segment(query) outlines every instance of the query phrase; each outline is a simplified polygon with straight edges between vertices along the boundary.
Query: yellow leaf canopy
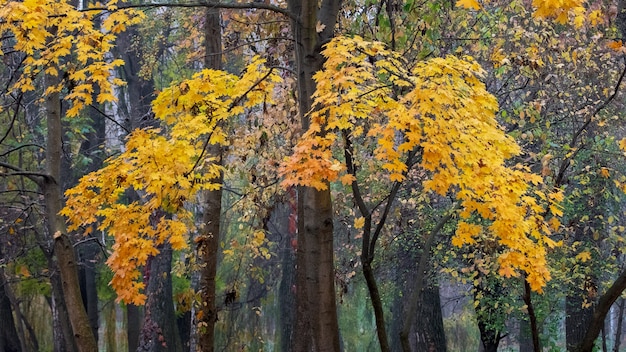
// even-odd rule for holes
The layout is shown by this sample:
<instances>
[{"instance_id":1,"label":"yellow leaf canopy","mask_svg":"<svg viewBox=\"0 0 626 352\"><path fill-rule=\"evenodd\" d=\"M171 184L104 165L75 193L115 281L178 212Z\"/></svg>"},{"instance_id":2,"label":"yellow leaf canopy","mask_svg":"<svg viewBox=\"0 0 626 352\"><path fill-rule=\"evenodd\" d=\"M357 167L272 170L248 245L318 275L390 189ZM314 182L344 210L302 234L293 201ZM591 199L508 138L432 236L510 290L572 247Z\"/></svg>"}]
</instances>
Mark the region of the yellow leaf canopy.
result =
<instances>
[{"instance_id":1,"label":"yellow leaf canopy","mask_svg":"<svg viewBox=\"0 0 626 352\"><path fill-rule=\"evenodd\" d=\"M405 179L408 167L403 160L410 151L418 152L421 157L420 167L431 175L423 184L426 189L442 195L453 193L461 205L460 222L452 243L458 246L474 243L476 237L489 233L506 249L499 259L502 274L525 272L533 289L540 291L550 277L546 264L544 242L550 230L543 220L544 209L535 198L544 195L538 191L530 194L530 187L539 185L543 179L520 166L508 167L506 160L520 153L520 149L513 139L506 135L496 121L497 102L480 80L483 70L471 57L456 57L434 58L411 66L398 54L386 49L383 43L366 41L359 37L337 37L327 45L323 53L327 58L324 69L316 74L317 90L314 96L314 109L310 112L311 126L282 168L286 185L304 185L324 189L326 182L338 180L346 169L342 162L336 159L332 151L343 135L366 130L367 136L375 141L374 156L381 163L391 181L398 182Z\"/></svg>"}]
</instances>

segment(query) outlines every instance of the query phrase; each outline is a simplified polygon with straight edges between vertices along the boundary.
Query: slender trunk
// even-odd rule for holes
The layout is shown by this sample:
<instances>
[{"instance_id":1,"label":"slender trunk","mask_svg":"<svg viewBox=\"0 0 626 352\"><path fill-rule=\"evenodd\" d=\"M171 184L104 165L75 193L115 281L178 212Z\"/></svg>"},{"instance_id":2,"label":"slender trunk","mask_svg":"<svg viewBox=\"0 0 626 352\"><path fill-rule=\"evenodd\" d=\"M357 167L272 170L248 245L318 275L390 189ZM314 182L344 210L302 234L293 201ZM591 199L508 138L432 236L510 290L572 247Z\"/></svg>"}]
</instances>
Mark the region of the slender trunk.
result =
<instances>
[{"instance_id":1,"label":"slender trunk","mask_svg":"<svg viewBox=\"0 0 626 352\"><path fill-rule=\"evenodd\" d=\"M97 287L97 277L98 271L96 267L99 260L100 246L98 240L100 233L98 230L90 235L90 240L84 242L78 247L78 251L80 266L79 275L83 300L94 336L98 343L99 313ZM84 175L90 172L96 171L102 167L104 162L104 148L106 136L105 120L99 113L97 109L89 108L88 112L91 119L91 131L87 133L80 147L80 152L81 156L91 161L87 168L75 170L74 175L67 180L73 180L72 184L75 184ZM94 103L97 100L97 96L100 91L97 87L92 94ZM100 110L104 110L103 106L99 106Z\"/></svg>"},{"instance_id":2,"label":"slender trunk","mask_svg":"<svg viewBox=\"0 0 626 352\"><path fill-rule=\"evenodd\" d=\"M48 258L48 265L52 273L49 278L51 286L51 298L49 301L53 317L53 327L54 349L55 352L76 352L77 348L72 337L72 330L70 321L66 306L63 298L61 281L56 262L54 262L52 258Z\"/></svg>"},{"instance_id":3,"label":"slender trunk","mask_svg":"<svg viewBox=\"0 0 626 352\"><path fill-rule=\"evenodd\" d=\"M295 244L297 233L297 201L295 191L291 188L288 194L290 198L288 204L284 205L279 205L275 223L279 226L276 233L283 234L287 234L287 236L283 236L280 246L279 256L281 263L281 278L279 286L279 309L280 313L279 317L280 331L280 351L289 351L291 342L293 337L295 317L293 309L295 298L294 294L295 282Z\"/></svg>"},{"instance_id":4,"label":"slender trunk","mask_svg":"<svg viewBox=\"0 0 626 352\"><path fill-rule=\"evenodd\" d=\"M441 308L441 304L438 284L436 278L429 280L426 278L424 279L430 282L425 282L421 300L424 302L418 315L420 318L415 329L417 338L415 342L418 351L441 352L446 352L447 350L445 333Z\"/></svg>"},{"instance_id":5,"label":"slender trunk","mask_svg":"<svg viewBox=\"0 0 626 352\"><path fill-rule=\"evenodd\" d=\"M539 332L536 315L534 310L534 306L532 302L531 288L528 282L524 280L524 285L525 290L524 294L523 299L527 307L528 314L530 326L530 330L532 338L533 352L540 352L541 350L540 342L539 337Z\"/></svg>"},{"instance_id":6,"label":"slender trunk","mask_svg":"<svg viewBox=\"0 0 626 352\"><path fill-rule=\"evenodd\" d=\"M626 270L624 270L607 291L604 295L601 296L593 312L592 318L589 324L584 337L578 349L581 352L591 352L593 348L595 339L596 339L603 325L604 320L612 305L626 288Z\"/></svg>"},{"instance_id":7,"label":"slender trunk","mask_svg":"<svg viewBox=\"0 0 626 352\"><path fill-rule=\"evenodd\" d=\"M623 316L624 314L625 300L624 298L620 298L618 305L617 327L616 328L615 337L614 341L613 352L619 352L621 342L622 334Z\"/></svg>"},{"instance_id":8,"label":"slender trunk","mask_svg":"<svg viewBox=\"0 0 626 352\"><path fill-rule=\"evenodd\" d=\"M384 352L390 351L386 330L384 316L384 312L382 302L376 281L371 265L372 261L368 260L362 264L363 272L366 281L370 297L374 311L377 330L377 334L381 351Z\"/></svg>"},{"instance_id":9,"label":"slender trunk","mask_svg":"<svg viewBox=\"0 0 626 352\"><path fill-rule=\"evenodd\" d=\"M487 352L497 352L499 343L501 338L500 332L490 327L488 322L482 320L478 320L478 325L481 337L482 351Z\"/></svg>"},{"instance_id":10,"label":"slender trunk","mask_svg":"<svg viewBox=\"0 0 626 352\"><path fill-rule=\"evenodd\" d=\"M335 285L333 235L333 216L330 192L329 188L320 191L309 187L298 187L298 248L296 256L297 269L296 278L296 319L293 350L297 352L314 351L339 351L339 336L335 294ZM309 126L308 111L312 108L311 97L315 90L314 73L322 68L324 59L321 53L321 45L332 38L341 1L337 0L288 0L289 11L297 17L292 20L292 30L296 44L296 58L298 77L298 96L302 127L305 131ZM318 24L324 25L324 29L318 33L316 29Z\"/></svg>"},{"instance_id":11,"label":"slender trunk","mask_svg":"<svg viewBox=\"0 0 626 352\"><path fill-rule=\"evenodd\" d=\"M74 249L66 231L64 219L59 214L62 207L61 176L62 138L61 103L59 93L47 95L45 99L47 122L47 133L46 164L47 176L41 184L44 196L47 219L48 233L52 238L54 242L53 250L57 260L65 300L73 332L73 338L80 352L97 351L97 344L89 323L89 319L83 305L78 279L78 271L76 257ZM46 76L46 86L54 86L58 81L57 77Z\"/></svg>"},{"instance_id":12,"label":"slender trunk","mask_svg":"<svg viewBox=\"0 0 626 352\"><path fill-rule=\"evenodd\" d=\"M403 352L411 352L411 348L409 339L409 335L416 315L423 302L421 302L423 288L427 270L427 266L430 260L431 250L436 237L445 224L452 218L453 212L452 212L441 218L424 243L422 254L420 258L415 279L416 284L410 297L409 306L405 315L403 326L400 337Z\"/></svg>"},{"instance_id":13,"label":"slender trunk","mask_svg":"<svg viewBox=\"0 0 626 352\"><path fill-rule=\"evenodd\" d=\"M192 317L191 310L189 310L180 315L177 319L177 324L183 352L191 352L190 340L192 328L193 328L192 323Z\"/></svg>"},{"instance_id":14,"label":"slender trunk","mask_svg":"<svg viewBox=\"0 0 626 352\"><path fill-rule=\"evenodd\" d=\"M409 334L409 342L412 349L416 351L447 352L446 335L444 328L439 289L436 275L430 270L424 278L422 297L420 299L423 303L417 315L421 319L417 319ZM397 293L391 310L398 313L393 314L389 331L390 341L390 347L392 351L402 351L401 342L399 338L402 329L403 317L400 313L407 309L408 303L405 297L410 297L415 281L417 265L422 254L421 249L416 246L400 246L397 250L393 264L395 271L393 280L397 285ZM407 232L399 241L408 240L408 236L414 236L413 232Z\"/></svg>"},{"instance_id":15,"label":"slender trunk","mask_svg":"<svg viewBox=\"0 0 626 352\"><path fill-rule=\"evenodd\" d=\"M198 261L201 268L199 281L200 287L200 306L197 317L199 327L197 345L200 352L214 352L214 336L215 324L218 318L216 296L216 279L219 247L222 194L221 188L216 191L204 191L203 231L196 241ZM204 64L205 68L221 69L222 52L220 14L219 9L211 8L206 10L204 34L205 40L205 55ZM207 155L214 157L216 164L221 165L222 161L222 146L210 144L207 148ZM212 182L220 184L224 181L222 176Z\"/></svg>"},{"instance_id":16,"label":"slender trunk","mask_svg":"<svg viewBox=\"0 0 626 352\"><path fill-rule=\"evenodd\" d=\"M474 297L475 301L479 301L479 296L486 297L482 299L481 304L475 306L476 310L476 316L481 338L482 348L483 352L497 352L500 341L502 337L500 319L503 313L491 303L492 299L497 299L502 293L502 287L498 282L488 285L489 279L486 275L479 274L479 279L474 282ZM478 280L481 283L476 284Z\"/></svg>"},{"instance_id":17,"label":"slender trunk","mask_svg":"<svg viewBox=\"0 0 626 352\"><path fill-rule=\"evenodd\" d=\"M92 329L96 342L98 341L99 313L97 290L97 277L96 262L99 260L97 255L100 249L98 244L92 241L82 244L83 248L80 248L80 261L81 265L79 273L81 288L81 292L89 320L89 324Z\"/></svg>"}]
</instances>

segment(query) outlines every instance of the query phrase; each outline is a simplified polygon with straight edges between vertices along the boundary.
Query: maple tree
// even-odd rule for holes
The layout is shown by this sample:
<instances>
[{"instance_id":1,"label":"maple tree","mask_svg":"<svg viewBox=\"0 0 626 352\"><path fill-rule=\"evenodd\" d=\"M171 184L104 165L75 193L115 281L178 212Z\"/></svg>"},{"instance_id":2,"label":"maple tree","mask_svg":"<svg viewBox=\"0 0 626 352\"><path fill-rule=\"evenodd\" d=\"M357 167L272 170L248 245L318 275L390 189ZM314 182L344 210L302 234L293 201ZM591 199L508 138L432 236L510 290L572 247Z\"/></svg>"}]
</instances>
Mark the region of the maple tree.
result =
<instances>
[{"instance_id":1,"label":"maple tree","mask_svg":"<svg viewBox=\"0 0 626 352\"><path fill-rule=\"evenodd\" d=\"M565 195L567 203L592 191L589 185L576 195L569 192L587 177L607 183L612 176L621 187L618 170L585 152L604 145L591 143L591 127L600 130L618 112L611 107L592 117L578 113L561 125L566 113L604 100L611 91L615 70L593 58L614 58L603 47L592 55L595 46L566 37L561 27L541 30L545 17L585 26L609 17L576 0L557 7L553 1L535 1L535 18L523 11L529 4L496 1L417 5L413 2L346 3L292 2L275 12L292 19L292 23L263 11L225 12L223 25L226 53L258 52L273 65L290 66L296 49L296 67L281 84L264 84L265 65L260 60L240 78L220 71L204 71L189 79L180 80L202 64L202 34L197 23L204 17L194 10L181 11L173 21L168 10L158 9L155 20L139 30L151 31L144 50L142 79L151 81L151 73L157 72L160 84L176 83L162 91L152 107L162 125L131 133L121 152L70 192L65 214L73 218L72 231L89 233L98 226L116 238L110 262L115 271L112 283L123 300L140 304L145 297L140 269L165 243L181 249L189 243L188 232L196 232L197 216L190 210L198 195L225 187L228 213L217 217L225 233L223 259L215 287L255 309L237 314L231 300L217 324L219 339L260 347L272 328L255 326L271 321L269 304L256 297L247 303L243 298L254 290L276 284L276 272L288 273L291 263L284 261L282 270L268 269L267 258L273 258L275 245L298 256L299 280L285 289L299 298L296 347L303 349L322 341L325 349L339 348L333 280L340 285L340 299L366 300L351 290L361 284L353 275L356 266L342 262L359 253L368 285L392 270L385 260L374 261L376 245L397 246L393 225L378 225L388 209L390 222L416 221L447 233L436 221L459 220L451 243L470 260L444 270L479 281L473 288L479 327L486 323L483 313L503 302L494 295L518 295L525 279L529 290L550 292L549 277L559 280L564 276L557 265L548 272L547 254L570 256L570 263L596 262L595 247L571 246L566 236L571 232L557 220L562 215L570 223L585 211L557 205ZM117 92L106 86L99 101L98 84L122 82L94 71L85 71L86 80L74 72L81 71L63 57L57 65L64 78L50 84L49 96L66 98L71 114L80 116L81 108L95 102L109 103ZM268 231L276 201L285 202L297 187L300 210L288 212L290 226L298 219L298 242L291 227L286 238ZM277 190L275 168L299 133L295 125L295 100L299 103L305 134L282 167L287 193ZM428 264L429 252L438 231L417 230L410 242L421 248L418 279ZM583 67L587 76L608 82L593 89L566 75L579 75ZM373 308L379 325L383 324L387 285ZM619 229L602 225L599 212L577 225L611 229L618 237ZM362 238L361 254L343 235L344 226ZM567 148L566 126L581 130L580 139ZM551 189L559 175L570 181L564 195ZM401 196L401 216L389 191L401 192L405 187L414 189ZM229 165L220 168L213 157L224 149ZM335 30L365 36L331 40ZM370 192L354 210L355 190ZM344 250L342 261L333 266L333 249ZM230 71L239 70L240 58L226 62ZM120 60L100 60L110 69L119 66ZM511 285L503 293L489 286L494 283ZM146 116L148 112L129 112L130 119ZM120 99L137 99L130 87L128 96L120 93ZM597 31L577 33L587 41ZM425 284L418 280L414 293L420 294ZM45 73L46 62L37 62L38 72ZM88 17L100 13L101 9L81 12ZM439 204L425 215L424 204ZM107 41L119 33L102 31ZM534 301L546 302L546 297L533 293ZM246 76L255 77L243 85L236 82ZM507 280L495 274L518 277L522 280ZM357 308L338 307L349 315ZM173 65L164 70L162 57ZM549 249L562 239L565 246ZM258 93L264 98L240 98ZM589 169L579 164L594 161ZM323 56L320 43L328 43ZM127 194L137 190L138 200ZM387 334L379 328L379 341ZM319 247L324 254L313 257ZM37 77L30 84L38 88Z\"/></svg>"},{"instance_id":2,"label":"maple tree","mask_svg":"<svg viewBox=\"0 0 626 352\"><path fill-rule=\"evenodd\" d=\"M609 150L607 144L614 133L603 126L619 119L619 105L614 99L619 92L622 79L621 55L610 52L621 45L613 39L620 27L619 15L615 18L616 8L581 3L579 7L559 16L546 12L522 17L497 28L520 40L490 39L486 38L471 49L484 51L486 66L492 65L493 87L504 103L502 117L512 134L530 152L525 155L525 162L546 177L546 183L563 188L567 203L586 202L585 210L565 208L564 223L569 224L559 230L559 236L564 239L564 246L551 256L553 260L565 252L563 260L576 263L574 267L592 267L575 258L586 258L590 247L580 246L581 239L593 248L599 238L591 233L606 233L600 229L612 226L603 221L612 211L608 208L610 188L604 188L600 197L590 190L589 180L598 177L598 183L610 175L618 175L617 169L610 170L599 162ZM567 278L561 277L560 269L555 269L558 281L581 287L567 294L568 312L573 305L578 312L587 309L584 302L577 302L580 291L587 291L585 282L595 281L590 277L572 283L580 274L567 273ZM578 325L584 329L592 323L567 319L568 338ZM490 2L490 6L500 5L503 11L516 11L511 2ZM501 16L498 7L488 9ZM564 264L560 261L551 265L556 268ZM555 282L558 291L562 291L562 286ZM552 23L553 18L557 18L558 26ZM481 25L470 31L485 27ZM517 83L502 85L517 80ZM524 296L531 297L528 291ZM546 301L544 297L536 300ZM513 18L509 15L501 18Z\"/></svg>"},{"instance_id":3,"label":"maple tree","mask_svg":"<svg viewBox=\"0 0 626 352\"><path fill-rule=\"evenodd\" d=\"M113 101L112 88L120 81L110 81L110 70L123 62L106 60L106 54L111 48L116 35L128 25L140 20L142 15L134 10L116 11L116 1L107 2L107 11L109 15L102 23L102 29L94 20L102 11L81 11L73 4L67 1L53 2L33 0L24 2L12 1L0 1L0 30L3 44L2 55L8 54L22 57L4 94L20 96L35 90L40 81L45 88L41 93L43 98L36 103L46 110L47 137L46 142L46 173L29 172L10 164L3 164L4 168L10 170L14 176L25 176L36 182L44 195L48 235L54 244L54 249L64 286L56 294L64 297L68 307L68 313L72 331L64 330L66 343L85 351L96 350L95 341L81 299L78 283L74 250L66 233L63 219L58 216L62 200L61 192L62 116L76 117L80 110L93 101L97 89L96 102ZM61 96L72 106L64 113L61 108Z\"/></svg>"},{"instance_id":4,"label":"maple tree","mask_svg":"<svg viewBox=\"0 0 626 352\"><path fill-rule=\"evenodd\" d=\"M241 78L222 71L206 69L189 79L162 91L153 102L153 110L157 118L162 120L166 127L167 137L160 134L158 129L136 130L129 136L123 153L107 161L106 167L83 177L78 185L66 192L68 199L62 214L68 217L70 224L69 229L74 230L84 226L87 232L92 231L94 224L115 238L114 251L107 261L114 273L111 284L122 300L139 304L144 303L145 295L140 292L144 287L139 270L149 257L157 253L156 245L167 242L176 250L186 247L186 237L191 225L190 221L191 213L184 207L186 200L192 200L200 190L220 188L213 180L219 176L220 170L204 152L209 144L227 144L225 132L218 126L219 122L242 113L246 109L271 100L272 83L280 79L271 69L264 68L262 60L258 58L250 63ZM132 188L141 194L141 199L127 204L123 201L124 192Z\"/></svg>"},{"instance_id":5,"label":"maple tree","mask_svg":"<svg viewBox=\"0 0 626 352\"><path fill-rule=\"evenodd\" d=\"M393 182L403 182L410 164L403 160L409 152L420 154L420 166L432 175L424 184L425 189L443 195L453 191L460 205L460 220L452 243L457 246L475 243L477 238L485 236L494 238L508 249L498 256L499 273L505 277L516 276L523 270L532 289L540 292L550 276L547 266L545 246L553 247L558 244L549 238L550 228L543 218L546 211L540 202L547 202L552 214L559 217L562 213L556 203L562 199L560 192L545 194L537 189L531 192L528 181L537 187L543 180L520 166L510 168L505 165L505 160L519 153L519 147L499 129L495 119L496 101L485 89L478 77L483 71L471 58L459 59L452 56L420 62L410 71L402 69L407 66L399 55L387 50L381 43L367 42L358 37L339 37L330 42L323 53L327 58L324 69L316 74L318 88L313 97L317 107L311 114L311 125L295 149L295 154L282 166L286 185L307 185L322 189L328 187L324 182L339 180L356 188L354 169L348 161L349 173L342 173L347 167L333 155L333 148L342 133L350 138L365 136L375 140L374 154ZM377 311L379 338L382 350L389 350L385 340L382 311ZM367 232L371 224L371 214L361 206ZM405 89L405 94L394 100L394 89ZM365 128L357 123L366 119L373 120ZM350 146L347 147L346 159L350 158ZM363 257L364 266L372 260ZM354 225L359 228L365 225L360 221ZM370 247L368 236L363 238ZM559 224L555 218L553 227Z\"/></svg>"},{"instance_id":6,"label":"maple tree","mask_svg":"<svg viewBox=\"0 0 626 352\"><path fill-rule=\"evenodd\" d=\"M519 153L519 147L500 130L494 118L497 104L493 96L486 92L478 77L483 70L469 58L463 60L452 56L417 64L411 73L403 70L404 64L399 56L387 51L381 43L368 43L357 37L351 39L342 37L330 43L325 50L328 60L323 71L317 73L318 89L313 97L321 107L313 113L311 126L297 146L294 155L282 166L286 185L304 184L323 189L325 180L339 180L348 185L354 181L354 175L342 173L346 167L333 156L331 147L338 139L337 132L344 129L356 137L362 134L376 138L375 157L382 161L391 181L403 181L407 167L401 157L406 153L416 149L422 151L421 166L432 173L431 179L425 182L425 188L443 196L453 188L458 188L456 196L462 207L459 226L453 239L453 245L470 244L487 229L510 250L500 256L500 273L505 276L517 275L517 269L525 272L533 289L539 292L550 277L546 266L544 245L553 246L557 244L548 238L550 230L543 220L544 208L530 192L527 180L536 186L542 182L541 177L532 174L521 166L506 167L505 160ZM536 194L548 201L552 200L549 210L558 217L562 212L556 204L562 197L557 193L544 194L537 190ZM356 125L358 121L372 116L385 116L386 124L374 123L367 131ZM396 100L391 93L393 86L412 89ZM484 224L472 223L473 214L491 222ZM404 137L398 142L396 133L400 133ZM376 75L386 76L382 83Z\"/></svg>"}]
</instances>

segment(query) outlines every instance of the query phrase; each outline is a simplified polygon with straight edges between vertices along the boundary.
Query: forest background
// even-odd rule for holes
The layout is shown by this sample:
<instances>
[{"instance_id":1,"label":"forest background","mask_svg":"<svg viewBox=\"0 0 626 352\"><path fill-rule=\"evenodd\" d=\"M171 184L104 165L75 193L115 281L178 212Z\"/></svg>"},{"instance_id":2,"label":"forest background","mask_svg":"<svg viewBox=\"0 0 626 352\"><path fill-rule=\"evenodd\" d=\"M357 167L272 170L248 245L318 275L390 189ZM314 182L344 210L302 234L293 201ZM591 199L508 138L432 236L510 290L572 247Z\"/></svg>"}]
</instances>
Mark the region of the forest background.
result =
<instances>
[{"instance_id":1,"label":"forest background","mask_svg":"<svg viewBox=\"0 0 626 352\"><path fill-rule=\"evenodd\" d=\"M0 13L1 64L0 159L0 351L186 351L193 350L370 351L621 350L625 283L624 250L626 173L622 81L626 72L626 9L623 1L340 1L171 2L1 1Z\"/></svg>"}]
</instances>

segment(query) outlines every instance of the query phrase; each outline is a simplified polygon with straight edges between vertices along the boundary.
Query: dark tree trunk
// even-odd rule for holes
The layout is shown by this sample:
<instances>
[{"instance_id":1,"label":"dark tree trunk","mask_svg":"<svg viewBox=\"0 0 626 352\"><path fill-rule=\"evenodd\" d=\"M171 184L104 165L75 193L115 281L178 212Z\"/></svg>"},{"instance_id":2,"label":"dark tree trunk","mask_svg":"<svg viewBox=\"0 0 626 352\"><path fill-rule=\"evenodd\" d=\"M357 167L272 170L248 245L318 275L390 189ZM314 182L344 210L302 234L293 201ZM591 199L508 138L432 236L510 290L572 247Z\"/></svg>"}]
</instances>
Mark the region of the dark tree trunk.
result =
<instances>
[{"instance_id":1,"label":"dark tree trunk","mask_svg":"<svg viewBox=\"0 0 626 352\"><path fill-rule=\"evenodd\" d=\"M26 341L21 322L22 316L19 310L19 306L16 307L15 316L18 319L19 335L14 320L12 307L16 305L10 298L12 294L5 278L4 268L0 267L0 322L2 322L2 326L0 329L0 352L14 352L27 351L26 344L25 346Z\"/></svg>"},{"instance_id":2,"label":"dark tree trunk","mask_svg":"<svg viewBox=\"0 0 626 352\"><path fill-rule=\"evenodd\" d=\"M424 303L420 306L420 310L418 314L419 319L416 320L414 331L411 335L412 344L415 351L434 352L446 352L446 343L440 297L438 287L432 283L425 283L425 289L423 290L421 299Z\"/></svg>"},{"instance_id":3,"label":"dark tree trunk","mask_svg":"<svg viewBox=\"0 0 626 352\"><path fill-rule=\"evenodd\" d=\"M443 352L447 351L446 340L438 286L432 283L433 279L423 283L424 287L420 300L424 303L420 306L416 317L419 317L412 326L408 336L408 341L413 351L436 352ZM402 289L402 294L396 300L393 305L393 320L391 323L390 336L400 336L402 329L403 320L401 314L406 308L406 301L405 297L410 296L410 291L413 287L414 279L410 277L407 279L406 277L396 282L405 282ZM392 351L402 351L401 340L396 338L390 340L390 347ZM397 270L409 273L415 270L400 266ZM415 263L415 261L411 261L406 264Z\"/></svg>"},{"instance_id":4,"label":"dark tree trunk","mask_svg":"<svg viewBox=\"0 0 626 352\"><path fill-rule=\"evenodd\" d=\"M192 315L191 310L185 312L177 318L177 322L179 333L181 341L182 349L184 352L190 352L190 341L191 333L193 328L192 323Z\"/></svg>"},{"instance_id":5,"label":"dark tree trunk","mask_svg":"<svg viewBox=\"0 0 626 352\"><path fill-rule=\"evenodd\" d=\"M140 342L137 352L182 352L182 347L180 338L178 331L172 295L172 283L171 272L172 250L170 245L167 243L158 247L160 253L150 259L147 265L149 269L148 275L148 284L146 292L148 297L145 308L145 314L143 327L140 336Z\"/></svg>"},{"instance_id":6,"label":"dark tree trunk","mask_svg":"<svg viewBox=\"0 0 626 352\"><path fill-rule=\"evenodd\" d=\"M601 296L593 312L593 314L583 339L577 351L584 352L591 352L593 348L594 342L598 335L603 325L605 319L612 305L626 288L626 269L620 275L613 283L606 293Z\"/></svg>"},{"instance_id":7,"label":"dark tree trunk","mask_svg":"<svg viewBox=\"0 0 626 352\"><path fill-rule=\"evenodd\" d=\"M53 327L54 349L55 352L76 352L77 348L74 343L72 337L72 330L70 320L62 293L62 286L60 276L57 269L56 263L49 257L48 264L49 268L54 268L51 271L50 279L52 295L51 295L50 304L53 316Z\"/></svg>"},{"instance_id":8,"label":"dark tree trunk","mask_svg":"<svg viewBox=\"0 0 626 352\"><path fill-rule=\"evenodd\" d=\"M96 342L98 342L99 312L97 290L97 264L99 260L100 247L97 239L98 231L78 247L80 266L79 275L81 287L81 292L85 307ZM92 160L85 170L77 170L81 173L73 178L78 179L84 174L100 169L103 165L104 158L103 151L106 135L104 118L94 109L90 107L89 112L91 119L92 132L88 133L81 145L80 152L83 157ZM97 90L94 94L94 101L96 101Z\"/></svg>"},{"instance_id":9,"label":"dark tree trunk","mask_svg":"<svg viewBox=\"0 0 626 352\"><path fill-rule=\"evenodd\" d=\"M133 42L139 34L136 26L132 26L125 31L119 34L116 43L116 49L117 55L124 60L124 65L120 68L122 77L126 82L126 97L123 93L120 98L120 106L122 110L122 114L126 116L127 120L125 124L128 129L143 128L154 124L154 119L152 115L150 106L155 97L154 92L154 85L151 79L146 79L140 75L140 67L143 54L140 47L134 46ZM166 39L168 34L164 34Z\"/></svg>"},{"instance_id":10,"label":"dark tree trunk","mask_svg":"<svg viewBox=\"0 0 626 352\"><path fill-rule=\"evenodd\" d=\"M118 113L126 118L123 124L130 131L137 128L145 128L155 124L150 105L154 98L154 85L151 79L146 79L140 75L140 67L143 54L140 46L134 46L133 41L140 35L136 26L131 26L125 31L119 34L116 41L115 54L124 60L124 64L120 69L121 78L126 81L125 93L120 94L119 105L120 109ZM144 308L127 304L127 321L126 328L129 351L135 351L139 348L140 340L140 334L143 328ZM131 201L139 197L134 192L127 192ZM167 28L163 37L167 38ZM161 51L156 54L160 57Z\"/></svg>"},{"instance_id":11,"label":"dark tree trunk","mask_svg":"<svg viewBox=\"0 0 626 352\"><path fill-rule=\"evenodd\" d=\"M298 248L296 256L297 269L296 276L296 319L293 350L297 352L320 351L339 351L339 336L337 314L336 310L333 235L333 218L330 189L319 191L312 188L300 187L298 191ZM324 60L321 54L322 43L332 39L341 0L288 0L289 11L296 17L292 21L292 30L296 44L296 58L298 78L298 90L299 110L303 129L307 130L310 124L306 113L312 108L311 97L315 90L313 74L322 68ZM317 23L325 26L321 32L317 33Z\"/></svg>"},{"instance_id":12,"label":"dark tree trunk","mask_svg":"<svg viewBox=\"0 0 626 352\"><path fill-rule=\"evenodd\" d=\"M476 307L476 317L480 333L481 343L482 341L483 351L488 352L497 352L500 341L502 338L502 327L504 323L504 314L501 308L495 307L494 302L497 302L498 298L504 294L504 289L497 278L491 278L487 275L478 274L479 280L474 281L474 299L481 302ZM479 296L485 297L479 300Z\"/></svg>"},{"instance_id":13,"label":"dark tree trunk","mask_svg":"<svg viewBox=\"0 0 626 352\"><path fill-rule=\"evenodd\" d=\"M139 344L139 337L142 329L143 319L143 309L140 307L129 303L126 307L127 338L128 348L129 352L137 351Z\"/></svg>"},{"instance_id":14,"label":"dark tree trunk","mask_svg":"<svg viewBox=\"0 0 626 352\"><path fill-rule=\"evenodd\" d=\"M589 291L585 288L575 288L566 298L566 318L565 322L566 326L566 345L568 351L576 351L581 343L585 335L593 317L593 309L591 305L593 302L593 298L589 296ZM588 305L588 307L584 307L584 305ZM589 279L587 282L591 282Z\"/></svg>"},{"instance_id":15,"label":"dark tree trunk","mask_svg":"<svg viewBox=\"0 0 626 352\"><path fill-rule=\"evenodd\" d=\"M423 243L423 249L420 256L414 280L412 281L415 283L410 295L400 334L400 340L403 352L412 352L409 336L413 327L413 322L416 318L416 315L422 310L421 306L424 304L422 293L425 287L426 280L431 256L431 250L439 233L444 226L452 217L453 212L450 213L441 218L433 229Z\"/></svg>"},{"instance_id":16,"label":"dark tree trunk","mask_svg":"<svg viewBox=\"0 0 626 352\"><path fill-rule=\"evenodd\" d=\"M533 342L531 332L531 326L529 322L522 318L519 322L519 333L518 337L519 345L519 352L523 352L534 351L533 346Z\"/></svg>"},{"instance_id":17,"label":"dark tree trunk","mask_svg":"<svg viewBox=\"0 0 626 352\"><path fill-rule=\"evenodd\" d=\"M479 319L478 326L480 331L482 347L482 351L487 352L497 352L499 343L501 338L500 332L496 330L491 328L485 321Z\"/></svg>"},{"instance_id":18,"label":"dark tree trunk","mask_svg":"<svg viewBox=\"0 0 626 352\"><path fill-rule=\"evenodd\" d=\"M280 248L278 254L282 269L279 287L279 310L280 314L279 318L280 330L280 351L289 351L291 342L293 338L295 316L293 308L295 301L295 250L294 246L297 234L297 201L295 192L292 188L288 193L289 198L288 203L279 205L274 215L276 221L271 222L277 224L277 228L272 230L280 234L282 238L279 244Z\"/></svg>"},{"instance_id":19,"label":"dark tree trunk","mask_svg":"<svg viewBox=\"0 0 626 352\"><path fill-rule=\"evenodd\" d=\"M89 242L85 242L79 250L81 267L80 265L79 275L81 286L81 292L89 320L90 325L97 343L98 339L99 315L97 289L97 273L96 264L98 260L98 254L100 250L99 245L94 241Z\"/></svg>"},{"instance_id":20,"label":"dark tree trunk","mask_svg":"<svg viewBox=\"0 0 626 352\"><path fill-rule=\"evenodd\" d=\"M528 281L524 280L524 291L523 300L525 303L527 308L529 321L528 323L528 327L531 339L530 341L532 344L532 351L537 352L541 351L539 335L539 329L536 315L532 298L532 294L530 285Z\"/></svg>"}]
</instances>

